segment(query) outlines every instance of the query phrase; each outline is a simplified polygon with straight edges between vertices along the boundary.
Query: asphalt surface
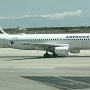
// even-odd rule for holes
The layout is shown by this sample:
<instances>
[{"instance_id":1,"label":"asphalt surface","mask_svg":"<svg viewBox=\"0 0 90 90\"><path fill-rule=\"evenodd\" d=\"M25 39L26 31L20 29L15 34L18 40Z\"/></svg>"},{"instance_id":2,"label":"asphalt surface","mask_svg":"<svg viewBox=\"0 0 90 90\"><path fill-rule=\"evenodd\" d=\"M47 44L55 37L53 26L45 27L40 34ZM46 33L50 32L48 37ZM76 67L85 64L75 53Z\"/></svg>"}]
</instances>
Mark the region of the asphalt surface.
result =
<instances>
[{"instance_id":1,"label":"asphalt surface","mask_svg":"<svg viewBox=\"0 0 90 90\"><path fill-rule=\"evenodd\" d=\"M70 54L69 56L65 57L59 57L53 58L52 56L49 58L43 58L44 51L39 51L33 50L35 51L27 50L21 50L6 48L8 49L1 48L0 51L0 90L90 90L90 51L88 50L84 50L79 54Z\"/></svg>"}]
</instances>

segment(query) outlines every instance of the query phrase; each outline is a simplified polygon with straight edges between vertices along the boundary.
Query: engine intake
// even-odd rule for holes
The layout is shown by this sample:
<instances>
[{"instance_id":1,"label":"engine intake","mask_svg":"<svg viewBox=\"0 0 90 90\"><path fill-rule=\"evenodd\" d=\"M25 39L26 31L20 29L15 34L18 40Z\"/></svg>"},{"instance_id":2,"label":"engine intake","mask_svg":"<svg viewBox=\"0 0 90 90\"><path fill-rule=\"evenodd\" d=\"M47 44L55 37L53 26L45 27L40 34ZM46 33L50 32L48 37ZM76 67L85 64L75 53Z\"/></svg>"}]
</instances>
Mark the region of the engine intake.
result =
<instances>
[{"instance_id":1,"label":"engine intake","mask_svg":"<svg viewBox=\"0 0 90 90\"><path fill-rule=\"evenodd\" d=\"M54 51L57 55L66 56L68 55L69 51L69 47L55 47L55 51Z\"/></svg>"}]
</instances>

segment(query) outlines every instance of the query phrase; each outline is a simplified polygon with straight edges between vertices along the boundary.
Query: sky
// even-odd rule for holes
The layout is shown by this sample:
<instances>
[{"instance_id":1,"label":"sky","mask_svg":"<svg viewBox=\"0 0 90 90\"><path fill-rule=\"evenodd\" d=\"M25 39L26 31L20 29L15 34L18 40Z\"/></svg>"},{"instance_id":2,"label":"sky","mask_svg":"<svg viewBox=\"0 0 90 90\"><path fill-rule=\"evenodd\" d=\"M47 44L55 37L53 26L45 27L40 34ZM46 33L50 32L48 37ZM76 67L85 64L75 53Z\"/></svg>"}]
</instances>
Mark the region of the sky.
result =
<instances>
[{"instance_id":1,"label":"sky","mask_svg":"<svg viewBox=\"0 0 90 90\"><path fill-rule=\"evenodd\" d=\"M0 0L0 26L3 28L17 28L19 26L20 28L24 28L39 27L61 27L72 26L70 27L75 26L90 26L90 10L89 12L90 6L90 0Z\"/></svg>"}]
</instances>

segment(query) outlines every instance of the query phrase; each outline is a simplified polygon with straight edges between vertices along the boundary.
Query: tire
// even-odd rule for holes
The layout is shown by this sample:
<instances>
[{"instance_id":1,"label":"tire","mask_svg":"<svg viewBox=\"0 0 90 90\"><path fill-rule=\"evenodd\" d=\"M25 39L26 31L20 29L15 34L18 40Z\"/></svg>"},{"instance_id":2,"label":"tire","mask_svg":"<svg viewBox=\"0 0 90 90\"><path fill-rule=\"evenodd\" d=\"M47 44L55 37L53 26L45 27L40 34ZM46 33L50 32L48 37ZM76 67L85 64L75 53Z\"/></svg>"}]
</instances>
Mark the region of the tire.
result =
<instances>
[{"instance_id":1,"label":"tire","mask_svg":"<svg viewBox=\"0 0 90 90\"><path fill-rule=\"evenodd\" d=\"M45 53L44 56L44 58L49 58L49 54L47 53Z\"/></svg>"}]
</instances>

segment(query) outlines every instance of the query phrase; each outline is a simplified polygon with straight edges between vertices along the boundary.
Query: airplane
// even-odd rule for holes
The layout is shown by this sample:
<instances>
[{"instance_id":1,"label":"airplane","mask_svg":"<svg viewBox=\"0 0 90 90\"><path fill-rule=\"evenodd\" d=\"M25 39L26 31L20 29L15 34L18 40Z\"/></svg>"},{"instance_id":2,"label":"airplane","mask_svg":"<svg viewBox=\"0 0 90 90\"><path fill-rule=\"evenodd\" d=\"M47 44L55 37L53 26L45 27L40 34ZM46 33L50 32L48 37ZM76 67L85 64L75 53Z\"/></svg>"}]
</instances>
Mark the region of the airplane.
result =
<instances>
[{"instance_id":1,"label":"airplane","mask_svg":"<svg viewBox=\"0 0 90 90\"><path fill-rule=\"evenodd\" d=\"M7 34L0 26L0 47L3 48L12 48L16 49L29 50L43 50L47 52L44 54L44 58L49 58L50 56L49 52L51 52L54 57L59 56L66 56L70 54L68 53L80 53L80 51L86 49L90 49L90 33L86 33L80 34L81 33L71 34L15 34L17 35L11 34Z\"/></svg>"}]
</instances>

